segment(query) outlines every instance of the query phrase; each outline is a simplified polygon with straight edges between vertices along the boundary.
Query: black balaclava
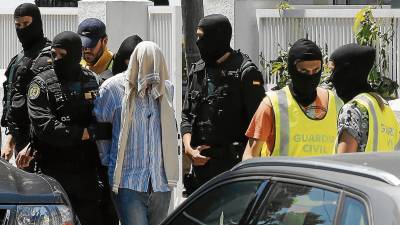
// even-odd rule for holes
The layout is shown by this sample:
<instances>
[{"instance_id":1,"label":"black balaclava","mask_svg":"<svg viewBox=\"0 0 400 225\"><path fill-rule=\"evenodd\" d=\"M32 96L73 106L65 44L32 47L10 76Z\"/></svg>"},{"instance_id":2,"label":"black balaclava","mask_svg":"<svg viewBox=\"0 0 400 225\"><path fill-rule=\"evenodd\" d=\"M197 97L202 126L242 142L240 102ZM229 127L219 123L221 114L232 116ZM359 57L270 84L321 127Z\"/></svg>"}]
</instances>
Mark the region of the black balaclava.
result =
<instances>
[{"instance_id":1,"label":"black balaclava","mask_svg":"<svg viewBox=\"0 0 400 225\"><path fill-rule=\"evenodd\" d=\"M18 38L22 45L24 50L26 50L30 48L37 42L43 39L44 37L42 26L41 14L40 13L39 9L36 5L29 3L25 3L20 5L15 9L14 15L14 19L25 16L29 16L32 17L32 23L28 26L22 29L16 28L16 31Z\"/></svg>"},{"instance_id":2,"label":"black balaclava","mask_svg":"<svg viewBox=\"0 0 400 225\"><path fill-rule=\"evenodd\" d=\"M359 44L352 44L348 44L340 47L333 52L330 59L335 65L332 75L332 82L336 90L337 94L344 102L348 102L357 95L361 93L374 91L368 82L368 77L369 73L373 66L375 59L375 50L373 47L357 45Z\"/></svg>"},{"instance_id":3,"label":"black balaclava","mask_svg":"<svg viewBox=\"0 0 400 225\"><path fill-rule=\"evenodd\" d=\"M127 69L127 65L125 64L125 60L129 59L137 44L139 44L142 40L138 35L134 35L125 39L122 43L114 57L114 60L112 68L112 73L115 75L124 71Z\"/></svg>"},{"instance_id":4,"label":"black balaclava","mask_svg":"<svg viewBox=\"0 0 400 225\"><path fill-rule=\"evenodd\" d=\"M205 35L197 40L197 45L199 49L202 58L206 65L216 65L216 61L226 53L232 50L230 46L230 43L232 35L232 28L228 18L220 14L214 14L206 16L199 21L198 27L202 29Z\"/></svg>"},{"instance_id":5,"label":"black balaclava","mask_svg":"<svg viewBox=\"0 0 400 225\"><path fill-rule=\"evenodd\" d=\"M74 81L78 79L80 75L80 63L82 55L82 43L79 35L73 32L69 31L64 31L54 37L52 47L55 47L65 49L68 53L61 59L56 59L54 62L54 68L56 73L60 79L65 80Z\"/></svg>"},{"instance_id":6,"label":"black balaclava","mask_svg":"<svg viewBox=\"0 0 400 225\"><path fill-rule=\"evenodd\" d=\"M317 87L319 83L321 78L322 68L318 73L310 75L299 72L296 68L296 64L302 61L320 60L322 65L322 54L320 48L313 42L309 40L305 39L300 39L296 41L290 49L288 55L288 70L292 83L291 87L292 93L297 102L303 106L307 106L312 103L316 99L317 93Z\"/></svg>"}]
</instances>

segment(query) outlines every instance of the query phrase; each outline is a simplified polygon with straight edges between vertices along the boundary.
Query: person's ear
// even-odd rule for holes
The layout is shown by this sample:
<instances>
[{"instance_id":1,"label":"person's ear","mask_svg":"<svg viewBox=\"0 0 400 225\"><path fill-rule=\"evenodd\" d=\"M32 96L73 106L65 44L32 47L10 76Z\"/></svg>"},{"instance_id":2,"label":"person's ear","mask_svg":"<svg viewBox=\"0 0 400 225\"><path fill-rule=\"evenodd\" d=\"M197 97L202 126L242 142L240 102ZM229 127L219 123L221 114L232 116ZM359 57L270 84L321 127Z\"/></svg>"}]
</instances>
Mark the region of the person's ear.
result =
<instances>
[{"instance_id":1,"label":"person's ear","mask_svg":"<svg viewBox=\"0 0 400 225\"><path fill-rule=\"evenodd\" d=\"M102 41L103 47L107 46L108 40L108 36L107 36L105 37L104 37Z\"/></svg>"}]
</instances>

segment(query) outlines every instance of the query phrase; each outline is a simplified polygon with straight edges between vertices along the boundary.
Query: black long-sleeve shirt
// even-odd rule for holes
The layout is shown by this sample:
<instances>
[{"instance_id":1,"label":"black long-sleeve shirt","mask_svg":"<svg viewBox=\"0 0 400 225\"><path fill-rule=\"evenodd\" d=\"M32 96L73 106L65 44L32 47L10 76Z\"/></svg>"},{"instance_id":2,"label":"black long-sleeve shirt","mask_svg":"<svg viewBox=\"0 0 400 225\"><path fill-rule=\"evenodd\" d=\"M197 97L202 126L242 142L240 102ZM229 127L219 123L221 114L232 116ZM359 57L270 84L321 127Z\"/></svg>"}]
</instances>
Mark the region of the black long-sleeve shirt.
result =
<instances>
[{"instance_id":1,"label":"black long-sleeve shirt","mask_svg":"<svg viewBox=\"0 0 400 225\"><path fill-rule=\"evenodd\" d=\"M19 60L17 56L12 59L5 74L7 79L3 85L4 87L3 106L2 125L8 128L9 132L13 137L16 144L16 150L19 151L26 146L29 142L30 123L27 108L27 101L26 97L28 86L35 75L31 69L34 60L39 54L44 47L49 46L51 42L44 38L43 40L38 42L29 49L22 52L23 55ZM14 64L14 69L13 75L11 68ZM36 66L42 66L41 64Z\"/></svg>"},{"instance_id":2,"label":"black long-sleeve shirt","mask_svg":"<svg viewBox=\"0 0 400 225\"><path fill-rule=\"evenodd\" d=\"M218 129L220 137L221 136L229 140L220 140L224 142L237 141L246 141L245 135L245 131L260 103L266 94L262 84L264 84L262 75L254 64L245 68L241 68L245 59L247 62L246 56L235 50L228 59L220 66L222 71L233 71L242 70L240 76L240 86L231 88L236 88L239 90L228 91L228 96L226 96L223 110L224 112L221 121L222 126ZM197 133L192 129L196 129L193 124L195 117L199 116L196 110L200 103L200 101L192 100L198 95L204 91L203 82L204 74L207 69L202 61L198 61L192 68L189 78L188 86L183 105L181 128L181 134L192 133L192 143L197 138L193 136Z\"/></svg>"},{"instance_id":3,"label":"black long-sleeve shirt","mask_svg":"<svg viewBox=\"0 0 400 225\"><path fill-rule=\"evenodd\" d=\"M51 105L48 92L48 88L44 81L37 75L32 81L29 88L28 99L28 110L29 114L35 134L39 140L49 145L56 147L76 146L81 140L84 129L84 127L77 124L69 124L56 117L56 113Z\"/></svg>"}]
</instances>

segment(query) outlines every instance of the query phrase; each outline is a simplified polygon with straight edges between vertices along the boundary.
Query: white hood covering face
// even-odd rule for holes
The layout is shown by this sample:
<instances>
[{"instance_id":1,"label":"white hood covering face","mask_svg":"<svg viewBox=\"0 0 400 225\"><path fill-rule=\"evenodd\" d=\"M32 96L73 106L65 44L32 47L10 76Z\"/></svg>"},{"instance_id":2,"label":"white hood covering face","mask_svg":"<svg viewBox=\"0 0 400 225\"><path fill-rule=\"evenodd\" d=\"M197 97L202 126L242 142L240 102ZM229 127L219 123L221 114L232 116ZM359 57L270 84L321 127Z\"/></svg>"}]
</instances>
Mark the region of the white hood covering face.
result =
<instances>
[{"instance_id":1,"label":"white hood covering face","mask_svg":"<svg viewBox=\"0 0 400 225\"><path fill-rule=\"evenodd\" d=\"M137 45L131 56L127 71L124 72L126 76L125 87L125 93L122 105L121 116L121 129L119 137L117 161L114 175L113 192L117 193L120 184L125 153L129 135L130 128L134 122L134 100L136 96L145 96L148 92L154 99L158 99L160 105L162 150L163 155L164 167L169 185L175 185L178 180L178 139L176 121L174 115L174 111L172 107L172 97L173 93L166 91L165 85L169 78L168 72L164 57L160 49L154 42L144 41Z\"/></svg>"}]
</instances>

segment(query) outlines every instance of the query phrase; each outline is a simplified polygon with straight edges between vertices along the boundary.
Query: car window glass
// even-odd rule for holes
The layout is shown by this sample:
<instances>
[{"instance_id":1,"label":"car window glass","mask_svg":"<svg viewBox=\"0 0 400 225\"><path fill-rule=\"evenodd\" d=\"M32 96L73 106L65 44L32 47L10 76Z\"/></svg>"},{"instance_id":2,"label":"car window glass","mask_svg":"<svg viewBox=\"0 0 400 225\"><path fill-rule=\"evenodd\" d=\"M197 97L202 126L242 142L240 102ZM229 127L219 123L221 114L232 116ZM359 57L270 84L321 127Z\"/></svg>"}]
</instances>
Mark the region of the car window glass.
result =
<instances>
[{"instance_id":1,"label":"car window glass","mask_svg":"<svg viewBox=\"0 0 400 225\"><path fill-rule=\"evenodd\" d=\"M273 189L270 196L264 205L263 211L258 218L257 225L329 225L333 224L335 216L339 194L338 193L314 187L287 183L278 183Z\"/></svg>"},{"instance_id":2,"label":"car window glass","mask_svg":"<svg viewBox=\"0 0 400 225\"><path fill-rule=\"evenodd\" d=\"M240 181L223 185L208 192L192 203L170 224L173 225L197 225L201 224L214 225L227 225L238 224L246 209L249 204L253 199L257 191L261 184L265 186L266 182L262 180L248 180L244 181Z\"/></svg>"},{"instance_id":3,"label":"car window glass","mask_svg":"<svg viewBox=\"0 0 400 225\"><path fill-rule=\"evenodd\" d=\"M341 222L340 224L343 225L368 225L368 223L366 211L364 204L358 200L354 198L350 197L346 197L345 200Z\"/></svg>"}]
</instances>

